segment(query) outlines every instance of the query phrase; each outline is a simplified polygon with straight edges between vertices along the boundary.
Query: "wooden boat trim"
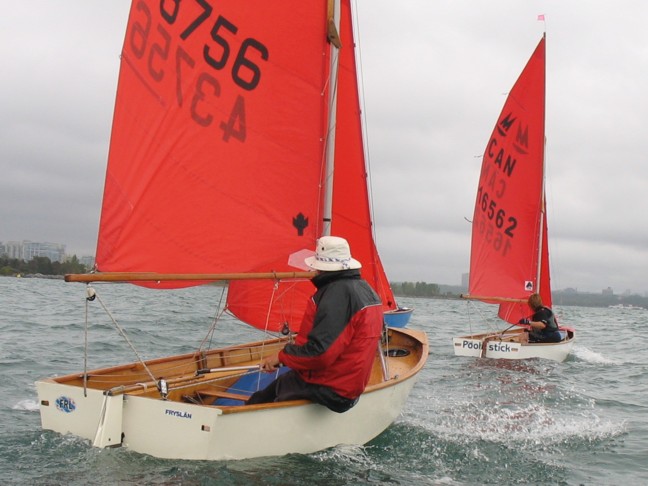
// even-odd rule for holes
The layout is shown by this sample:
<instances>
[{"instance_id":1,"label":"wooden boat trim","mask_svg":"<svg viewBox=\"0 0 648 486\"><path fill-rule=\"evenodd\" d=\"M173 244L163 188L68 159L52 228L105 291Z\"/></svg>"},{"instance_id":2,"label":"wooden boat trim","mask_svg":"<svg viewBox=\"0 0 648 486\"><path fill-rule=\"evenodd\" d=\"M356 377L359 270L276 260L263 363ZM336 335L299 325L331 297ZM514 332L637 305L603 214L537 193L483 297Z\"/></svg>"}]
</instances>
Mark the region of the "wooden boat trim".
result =
<instances>
[{"instance_id":1,"label":"wooden boat trim","mask_svg":"<svg viewBox=\"0 0 648 486\"><path fill-rule=\"evenodd\" d=\"M180 371L175 377L171 375L167 378L169 402L191 401L190 397L197 398L197 405L221 409L223 414L238 413L266 408L288 407L313 403L307 400L295 400L268 404L248 405L231 405L221 406L208 403L202 403L201 396L212 398L228 398L245 401L249 396L227 391L233 381L244 374L246 369L256 367L262 356L275 351L277 345L281 346L289 338L279 338L266 341L261 341L201 352L195 352L149 360L144 364L155 371L155 376L160 377L160 369L155 366L166 365L171 370L176 362ZM406 356L386 356L391 377L386 381L377 377L382 374L380 360L376 355L372 379L374 383L367 386L364 395L392 386L396 383L414 378L424 365L429 352L429 346L426 335L421 331L398 328L389 330L390 337L389 346L379 347L384 354L389 350L403 348L411 351ZM90 388L102 391L104 395L111 396L139 397L151 399L162 399L157 387L159 378L154 381L149 378L139 381L139 374L144 375L146 370L140 362L89 370L86 382ZM75 373L59 377L41 379L48 382L82 387L84 373ZM223 363L224 370L215 369L206 371L200 367L211 358ZM234 353L237 366L227 368L228 362L232 360L228 353ZM240 360L237 351L243 351L243 356L247 355L248 359ZM120 384L109 386L113 381ZM125 377L119 372L126 372Z\"/></svg>"}]
</instances>

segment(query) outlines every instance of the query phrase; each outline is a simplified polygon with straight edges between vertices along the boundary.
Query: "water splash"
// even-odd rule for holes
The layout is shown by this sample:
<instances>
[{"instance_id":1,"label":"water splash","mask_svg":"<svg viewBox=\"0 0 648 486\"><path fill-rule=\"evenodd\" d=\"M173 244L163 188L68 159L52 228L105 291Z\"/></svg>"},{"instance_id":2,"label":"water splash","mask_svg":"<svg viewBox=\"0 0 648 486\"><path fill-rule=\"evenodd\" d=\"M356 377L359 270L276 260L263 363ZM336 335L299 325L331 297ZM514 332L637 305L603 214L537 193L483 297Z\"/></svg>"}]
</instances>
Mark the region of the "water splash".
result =
<instances>
[{"instance_id":1,"label":"water splash","mask_svg":"<svg viewBox=\"0 0 648 486\"><path fill-rule=\"evenodd\" d=\"M35 401L31 399L24 399L12 406L12 410L22 410L31 412L35 412L39 411L39 404Z\"/></svg>"},{"instance_id":2,"label":"water splash","mask_svg":"<svg viewBox=\"0 0 648 486\"><path fill-rule=\"evenodd\" d=\"M622 361L613 359L603 355L586 347L582 346L577 346L575 345L572 350L572 356L577 359L583 361L590 363L597 364L616 365L620 365L624 363Z\"/></svg>"}]
</instances>

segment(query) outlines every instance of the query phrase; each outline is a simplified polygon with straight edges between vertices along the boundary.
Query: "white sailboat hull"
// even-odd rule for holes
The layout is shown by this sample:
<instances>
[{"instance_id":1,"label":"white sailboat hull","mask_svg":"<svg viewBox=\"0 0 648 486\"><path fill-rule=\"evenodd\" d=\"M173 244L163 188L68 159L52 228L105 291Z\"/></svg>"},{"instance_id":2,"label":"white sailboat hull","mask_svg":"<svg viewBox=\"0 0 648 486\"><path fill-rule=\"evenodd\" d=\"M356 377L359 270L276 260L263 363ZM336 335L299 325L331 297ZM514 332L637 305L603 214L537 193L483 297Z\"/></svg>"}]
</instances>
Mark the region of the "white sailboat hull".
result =
<instances>
[{"instance_id":1,"label":"white sailboat hull","mask_svg":"<svg viewBox=\"0 0 648 486\"><path fill-rule=\"evenodd\" d=\"M314 403L289 404L252 410L241 410L237 413L226 413L220 408L130 396L119 396L120 414L105 421L114 429L113 435L102 444L95 442L101 418L103 395L95 391L87 397L75 394L75 386L41 383L37 384L39 397L72 397L78 409L73 413L57 414L55 408L45 408L42 414L42 428L65 434L72 434L91 441L93 445L105 447L122 445L134 451L161 458L195 460L221 460L283 455L290 453L310 453L343 444L364 444L383 432L399 415L416 379L397 382L392 386L363 395L357 405L346 413L338 414ZM123 445L121 439L122 432L124 436Z\"/></svg>"},{"instance_id":2,"label":"white sailboat hull","mask_svg":"<svg viewBox=\"0 0 648 486\"><path fill-rule=\"evenodd\" d=\"M519 335L523 332L519 330L503 334L495 333L488 333L462 336L453 338L453 347L455 356L515 360L535 358L547 359L562 362L567 358L571 351L574 340L573 331L569 333L566 339L558 343L519 343Z\"/></svg>"},{"instance_id":3,"label":"white sailboat hull","mask_svg":"<svg viewBox=\"0 0 648 486\"><path fill-rule=\"evenodd\" d=\"M399 415L427 357L427 342L424 333L408 330L404 337L411 336L408 357L386 356L390 377L386 382L381 378L380 361L377 357L372 381L354 408L342 414L335 413L322 406L305 400L245 406L222 406L192 403L178 398L163 400L154 386L140 387L127 385L140 392L106 394L100 389L85 388L77 382L65 378L48 378L36 382L43 429L74 435L88 440L96 447L124 446L134 451L161 458L196 460L221 460L283 455L290 453L310 453L338 445L362 445L383 432ZM196 391L205 383L197 379L186 388ZM90 375L100 376L103 370L97 370ZM106 369L106 375L114 370Z\"/></svg>"}]
</instances>

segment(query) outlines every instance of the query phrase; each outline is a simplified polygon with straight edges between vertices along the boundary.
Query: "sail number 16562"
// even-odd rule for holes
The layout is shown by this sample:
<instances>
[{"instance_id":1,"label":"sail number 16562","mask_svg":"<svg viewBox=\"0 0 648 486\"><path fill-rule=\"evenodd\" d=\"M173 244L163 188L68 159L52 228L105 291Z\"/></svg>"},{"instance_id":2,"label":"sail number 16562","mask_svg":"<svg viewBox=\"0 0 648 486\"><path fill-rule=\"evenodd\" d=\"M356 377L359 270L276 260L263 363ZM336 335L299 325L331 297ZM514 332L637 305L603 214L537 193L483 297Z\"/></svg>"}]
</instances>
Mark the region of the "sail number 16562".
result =
<instances>
[{"instance_id":1,"label":"sail number 16562","mask_svg":"<svg viewBox=\"0 0 648 486\"><path fill-rule=\"evenodd\" d=\"M497 201L489 196L488 192L484 191L481 185L478 190L477 202L478 206L486 217L495 224L496 228L504 232L504 234L512 238L514 237L514 232L517 226L517 218L507 215L504 209L498 208Z\"/></svg>"}]
</instances>

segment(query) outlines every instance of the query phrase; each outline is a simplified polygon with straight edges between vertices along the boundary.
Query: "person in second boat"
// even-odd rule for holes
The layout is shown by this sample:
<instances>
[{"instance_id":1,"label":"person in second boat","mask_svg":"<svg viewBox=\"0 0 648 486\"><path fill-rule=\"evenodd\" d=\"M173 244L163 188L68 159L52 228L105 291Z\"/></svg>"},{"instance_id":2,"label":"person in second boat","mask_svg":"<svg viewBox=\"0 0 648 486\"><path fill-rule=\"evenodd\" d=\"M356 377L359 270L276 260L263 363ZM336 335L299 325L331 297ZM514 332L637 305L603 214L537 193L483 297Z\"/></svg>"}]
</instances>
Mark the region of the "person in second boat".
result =
<instances>
[{"instance_id":1,"label":"person in second boat","mask_svg":"<svg viewBox=\"0 0 648 486\"><path fill-rule=\"evenodd\" d=\"M553 311L549 308L544 306L540 294L534 293L528 298L528 305L534 314L529 318L521 319L518 324L528 324L530 328L528 336L528 342L535 343L549 343L560 342L562 339Z\"/></svg>"},{"instance_id":2,"label":"person in second boat","mask_svg":"<svg viewBox=\"0 0 648 486\"><path fill-rule=\"evenodd\" d=\"M361 263L352 258L348 242L343 238L332 236L323 236L317 241L316 254L305 259L307 266L319 272L311 279L317 290L308 303L299 332L294 343L286 345L279 353L266 357L261 363L262 371L275 371L282 366L290 367L289 371L282 374L265 388L251 395L247 405L298 399L309 399L339 413L345 412L355 405L368 383L383 327L383 313L381 300L371 287L360 275Z\"/></svg>"}]
</instances>

